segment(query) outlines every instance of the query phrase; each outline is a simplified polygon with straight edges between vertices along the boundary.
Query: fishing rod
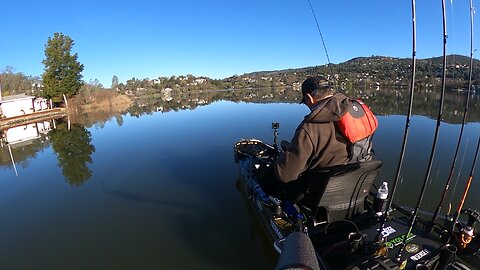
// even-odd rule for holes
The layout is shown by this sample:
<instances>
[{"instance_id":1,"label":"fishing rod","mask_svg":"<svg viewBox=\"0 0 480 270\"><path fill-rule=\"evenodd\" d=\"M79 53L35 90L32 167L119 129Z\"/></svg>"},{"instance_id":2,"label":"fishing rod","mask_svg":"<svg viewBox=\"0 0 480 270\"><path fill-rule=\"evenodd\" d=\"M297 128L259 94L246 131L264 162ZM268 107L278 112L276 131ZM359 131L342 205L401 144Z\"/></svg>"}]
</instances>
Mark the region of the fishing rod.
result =
<instances>
[{"instance_id":1,"label":"fishing rod","mask_svg":"<svg viewBox=\"0 0 480 270\"><path fill-rule=\"evenodd\" d=\"M480 146L480 135L479 137L474 158L470 173L464 192L460 201L452 223L450 228L449 229L450 235L452 234L455 228L455 226L457 222L467 196L470 188L473 177L474 171L475 171L476 163Z\"/></svg>"},{"instance_id":2,"label":"fishing rod","mask_svg":"<svg viewBox=\"0 0 480 270\"><path fill-rule=\"evenodd\" d=\"M412 22L412 67L410 85L410 91L409 104L405 126L404 130L403 141L401 149L399 161L397 167L396 174L391 192L391 196L387 196L387 205L385 209L382 209L382 219L379 231L377 237L376 236L377 241L383 242L382 232L384 228L386 223L389 210L392 206L393 200L396 190L400 176L401 166L402 168L406 148L412 111L413 106L414 92L415 83L416 63L416 5L415 0L411 0Z\"/></svg>"},{"instance_id":3,"label":"fishing rod","mask_svg":"<svg viewBox=\"0 0 480 270\"><path fill-rule=\"evenodd\" d=\"M388 213L388 211L391 207L393 202L393 197L394 197L400 176L401 166L402 168L405 153L408 136L411 118L413 105L414 93L415 82L416 66L416 5L415 0L411 0L412 8L412 67L411 76L410 93L409 104L405 126L399 162L397 166L396 175L393 185L392 189L392 193L386 207L385 213Z\"/></svg>"},{"instance_id":4,"label":"fishing rod","mask_svg":"<svg viewBox=\"0 0 480 270\"><path fill-rule=\"evenodd\" d=\"M446 84L446 63L447 59L446 54L447 35L446 20L446 15L445 0L442 0L443 26L443 68L442 85L441 92L439 109L438 114L434 136L427 171L425 177L415 210L411 217L408 231L406 235L410 234L413 228L418 215L421 203L422 202L430 175L434 156L436 149L438 137L440 124L442 119L443 109L444 96ZM397 261L401 261L402 254L405 248L408 237L405 237L402 242L399 251L397 255Z\"/></svg>"},{"instance_id":5,"label":"fishing rod","mask_svg":"<svg viewBox=\"0 0 480 270\"><path fill-rule=\"evenodd\" d=\"M441 210L442 205L444 201L450 186L457 159L460 146L463 134L467 116L467 112L469 108L469 104L470 96L472 85L473 61L474 48L473 47L473 31L474 13L473 0L470 0L470 66L468 90L463 115L462 123L453 159L448 178L439 203L430 222L428 230L432 231L435 225L436 220Z\"/></svg>"},{"instance_id":6,"label":"fishing rod","mask_svg":"<svg viewBox=\"0 0 480 270\"><path fill-rule=\"evenodd\" d=\"M335 89L338 93L337 83L336 82L334 69L332 64L330 60L326 45L324 40L323 35L320 28L317 18L310 0L307 0L315 21L317 29L319 33L322 43L326 56L331 73Z\"/></svg>"}]
</instances>

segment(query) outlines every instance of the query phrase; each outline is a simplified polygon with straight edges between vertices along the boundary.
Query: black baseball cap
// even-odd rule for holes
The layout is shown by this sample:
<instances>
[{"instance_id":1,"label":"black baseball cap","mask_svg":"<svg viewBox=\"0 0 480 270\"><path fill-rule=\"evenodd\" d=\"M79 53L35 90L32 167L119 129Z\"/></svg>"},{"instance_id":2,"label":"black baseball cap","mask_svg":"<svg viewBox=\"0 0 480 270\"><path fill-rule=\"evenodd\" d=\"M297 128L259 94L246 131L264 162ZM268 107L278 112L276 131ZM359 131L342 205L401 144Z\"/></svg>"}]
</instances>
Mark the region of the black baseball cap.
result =
<instances>
[{"instance_id":1,"label":"black baseball cap","mask_svg":"<svg viewBox=\"0 0 480 270\"><path fill-rule=\"evenodd\" d=\"M301 88L302 94L302 98L299 104L303 103L305 98L307 94L311 93L317 90L328 89L332 88L330 83L325 77L321 76L313 76L315 77L310 77L305 80L302 84Z\"/></svg>"}]
</instances>

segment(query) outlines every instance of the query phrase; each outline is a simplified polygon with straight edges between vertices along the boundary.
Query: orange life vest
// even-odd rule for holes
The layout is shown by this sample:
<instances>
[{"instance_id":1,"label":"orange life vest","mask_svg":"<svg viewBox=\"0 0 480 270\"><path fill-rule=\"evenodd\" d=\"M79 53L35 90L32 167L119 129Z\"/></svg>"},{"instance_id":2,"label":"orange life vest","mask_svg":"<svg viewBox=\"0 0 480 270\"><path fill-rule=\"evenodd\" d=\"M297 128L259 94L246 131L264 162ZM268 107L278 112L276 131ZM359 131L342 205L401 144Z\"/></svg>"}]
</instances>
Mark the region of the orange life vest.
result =
<instances>
[{"instance_id":1,"label":"orange life vest","mask_svg":"<svg viewBox=\"0 0 480 270\"><path fill-rule=\"evenodd\" d=\"M352 104L348 110L336 123L341 133L351 142L350 157L351 162L357 162L362 161L370 155L371 147L371 138L378 126L378 122L372 111L368 107L367 105L360 100L351 100Z\"/></svg>"},{"instance_id":2,"label":"orange life vest","mask_svg":"<svg viewBox=\"0 0 480 270\"><path fill-rule=\"evenodd\" d=\"M345 137L352 143L359 141L372 135L378 126L378 122L376 118L366 104L359 100L352 100L352 106L348 110L341 118L337 123L340 130Z\"/></svg>"}]
</instances>

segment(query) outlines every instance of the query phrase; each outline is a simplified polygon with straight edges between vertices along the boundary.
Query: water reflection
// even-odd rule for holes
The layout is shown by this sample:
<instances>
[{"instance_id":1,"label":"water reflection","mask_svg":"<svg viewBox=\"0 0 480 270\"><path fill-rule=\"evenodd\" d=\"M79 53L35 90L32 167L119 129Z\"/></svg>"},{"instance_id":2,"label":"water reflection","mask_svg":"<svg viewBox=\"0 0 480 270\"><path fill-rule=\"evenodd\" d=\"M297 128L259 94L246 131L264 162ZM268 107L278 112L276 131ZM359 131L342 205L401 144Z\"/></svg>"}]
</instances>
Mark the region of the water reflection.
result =
<instances>
[{"instance_id":1,"label":"water reflection","mask_svg":"<svg viewBox=\"0 0 480 270\"><path fill-rule=\"evenodd\" d=\"M238 102L265 103L298 103L300 95L299 91L292 88L261 88L257 89L217 90L190 93L180 92L170 92L166 95L142 97L136 99L135 103L128 109L128 113L133 116L138 117L151 114L158 111L164 112L195 109L196 107L208 105L214 102L224 100ZM407 112L409 99L409 93L408 89L399 88L395 89L364 89L348 90L342 91L348 96L355 98L366 100L369 105L377 115L403 115ZM440 96L438 89L428 89L426 90L417 90L415 94L413 114L436 118L438 113L438 107ZM461 123L465 104L466 93L461 93L449 91L445 94L444 109L444 121L451 123ZM480 122L480 112L477 110L470 110L467 122ZM470 107L476 107L480 99L480 95L472 94L470 101Z\"/></svg>"},{"instance_id":2,"label":"water reflection","mask_svg":"<svg viewBox=\"0 0 480 270\"><path fill-rule=\"evenodd\" d=\"M4 130L0 130L0 144L4 150L0 152L0 167L7 166L11 166L14 170L16 175L18 175L17 168L17 164L24 168L28 167L28 160L36 157L36 154L46 148L49 144L48 132L55 128L55 120L49 120L36 123L31 123L24 125L17 126Z\"/></svg>"},{"instance_id":3,"label":"water reflection","mask_svg":"<svg viewBox=\"0 0 480 270\"><path fill-rule=\"evenodd\" d=\"M13 127L0 131L0 144L3 148L0 152L0 167L11 167L18 177L17 165L24 169L28 167L31 160L36 158L38 153L51 146L58 159L58 164L62 169L63 174L67 182L73 186L80 186L91 177L92 173L88 166L92 161L91 155L95 152L95 148L91 143L91 134L86 128L77 124L70 125L69 119L54 119L50 120Z\"/></svg>"},{"instance_id":4,"label":"water reflection","mask_svg":"<svg viewBox=\"0 0 480 270\"><path fill-rule=\"evenodd\" d=\"M67 120L60 120L50 123L51 132L28 135L30 144L21 147L11 144L17 166L23 162L30 168L20 171L18 178L10 179L13 173L6 140L0 150L0 213L4 218L0 225L0 236L4 244L0 246L0 260L4 269L86 269L91 268L124 269L134 265L136 269L175 268L180 269L269 269L275 264L270 259L271 246L266 246L233 183L238 175L238 168L232 158L232 145L241 138L254 137L272 143L271 122L280 122L279 139L290 139L296 127L308 110L304 105L292 104L300 93L291 89L275 89L196 92L194 93L172 93L170 98L161 96L139 98L127 113L105 112L71 117L70 131ZM417 93L405 166L395 203L410 206L416 202L416 193L423 178L435 123L437 96L434 92ZM397 164L405 120L404 113L408 105L408 93L394 90L389 92L366 90L353 96L368 98L367 102L379 116L380 127L374 138L376 155L385 162L379 180L391 181ZM441 127L438 154L432 174L436 177L431 182L422 209L430 211L437 201L448 172L459 125L444 123ZM470 122L466 128L458 168L464 168L459 181L456 176L452 189L455 204L463 189L465 173L471 163L480 124ZM448 93L448 122L456 124L461 117L465 95ZM478 182L475 182L466 205L478 205ZM467 121L478 122L477 110L473 106ZM106 252L109 256L97 256ZM471 101L478 102L475 95Z\"/></svg>"},{"instance_id":5,"label":"water reflection","mask_svg":"<svg viewBox=\"0 0 480 270\"><path fill-rule=\"evenodd\" d=\"M75 124L68 128L68 123L62 123L57 126L57 128L49 133L51 139L52 147L58 159L58 165L62 168L62 172L65 177L67 182L73 186L80 186L91 177L92 173L88 167L88 163L92 163L91 155L95 152L95 148L91 143L91 133L82 126Z\"/></svg>"},{"instance_id":6,"label":"water reflection","mask_svg":"<svg viewBox=\"0 0 480 270\"><path fill-rule=\"evenodd\" d=\"M69 132L66 123L55 125L59 120L51 120L19 126L0 131L2 150L0 154L0 168L4 166L13 167L16 173L16 164L25 168L29 165L29 160L36 157L36 153L48 147L51 142L67 182L78 187L92 175L87 165L92 163L91 156L95 149L91 142L91 135L86 128L94 127L103 128L107 122L114 119L118 126L123 126L125 114L138 118L144 115L151 115L156 112L163 112L189 110L223 100L237 102L260 103L297 103L300 94L298 89L288 88L260 88L255 89L217 90L195 92L169 91L156 96L149 96L136 98L134 104L128 108L122 107L120 111L110 110L100 110L87 113L79 112L69 116L68 121L74 123ZM409 94L407 89L368 89L346 90L342 92L351 97L364 99L377 115L404 115L408 108ZM439 92L431 90L422 90L415 93L413 114L424 116L435 119L438 113ZM466 93L447 92L445 96L443 119L446 123L459 124L462 120ZM470 99L471 103L466 122L480 122L480 112L476 108L480 96L473 94Z\"/></svg>"}]
</instances>

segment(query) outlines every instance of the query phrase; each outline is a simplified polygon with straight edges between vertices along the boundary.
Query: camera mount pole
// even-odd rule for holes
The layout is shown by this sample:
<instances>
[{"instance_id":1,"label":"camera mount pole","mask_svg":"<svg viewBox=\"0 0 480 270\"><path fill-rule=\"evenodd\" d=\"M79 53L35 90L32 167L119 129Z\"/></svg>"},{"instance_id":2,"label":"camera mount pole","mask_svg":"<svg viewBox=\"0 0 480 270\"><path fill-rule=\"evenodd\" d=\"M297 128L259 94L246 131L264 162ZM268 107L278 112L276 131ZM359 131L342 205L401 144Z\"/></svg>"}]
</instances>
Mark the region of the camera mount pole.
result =
<instances>
[{"instance_id":1,"label":"camera mount pole","mask_svg":"<svg viewBox=\"0 0 480 270\"><path fill-rule=\"evenodd\" d=\"M274 138L273 148L274 146L275 150L278 150L277 138L278 136L279 123L278 122L274 122L273 124L272 122L272 126Z\"/></svg>"}]
</instances>

